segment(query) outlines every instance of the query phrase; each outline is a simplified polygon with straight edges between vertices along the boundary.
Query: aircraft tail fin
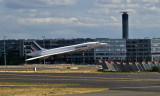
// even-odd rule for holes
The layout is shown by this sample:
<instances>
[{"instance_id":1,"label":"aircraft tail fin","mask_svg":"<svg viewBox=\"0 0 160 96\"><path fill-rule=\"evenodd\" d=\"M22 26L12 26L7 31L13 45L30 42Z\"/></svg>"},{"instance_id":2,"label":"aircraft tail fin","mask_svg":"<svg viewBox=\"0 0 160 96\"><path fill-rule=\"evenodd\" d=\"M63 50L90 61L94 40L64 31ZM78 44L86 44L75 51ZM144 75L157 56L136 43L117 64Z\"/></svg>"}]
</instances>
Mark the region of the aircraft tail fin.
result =
<instances>
[{"instance_id":1,"label":"aircraft tail fin","mask_svg":"<svg viewBox=\"0 0 160 96\"><path fill-rule=\"evenodd\" d=\"M31 52L39 51L44 50L45 50L45 49L41 47L34 41L31 43Z\"/></svg>"}]
</instances>

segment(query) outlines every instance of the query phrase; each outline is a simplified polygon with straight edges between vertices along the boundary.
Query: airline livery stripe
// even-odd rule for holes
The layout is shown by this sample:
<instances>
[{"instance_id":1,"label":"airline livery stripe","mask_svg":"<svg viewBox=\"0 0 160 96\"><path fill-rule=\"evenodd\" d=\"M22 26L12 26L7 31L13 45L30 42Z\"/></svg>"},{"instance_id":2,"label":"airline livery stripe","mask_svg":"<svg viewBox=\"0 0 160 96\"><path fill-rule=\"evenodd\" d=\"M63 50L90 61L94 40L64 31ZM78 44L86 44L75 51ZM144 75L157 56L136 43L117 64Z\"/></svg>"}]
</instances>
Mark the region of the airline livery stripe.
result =
<instances>
[{"instance_id":1,"label":"airline livery stripe","mask_svg":"<svg viewBox=\"0 0 160 96\"><path fill-rule=\"evenodd\" d=\"M34 53L34 49L31 48L31 52L32 50Z\"/></svg>"},{"instance_id":2,"label":"airline livery stripe","mask_svg":"<svg viewBox=\"0 0 160 96\"><path fill-rule=\"evenodd\" d=\"M38 50L42 50L34 43L32 43L31 46L38 51Z\"/></svg>"}]
</instances>

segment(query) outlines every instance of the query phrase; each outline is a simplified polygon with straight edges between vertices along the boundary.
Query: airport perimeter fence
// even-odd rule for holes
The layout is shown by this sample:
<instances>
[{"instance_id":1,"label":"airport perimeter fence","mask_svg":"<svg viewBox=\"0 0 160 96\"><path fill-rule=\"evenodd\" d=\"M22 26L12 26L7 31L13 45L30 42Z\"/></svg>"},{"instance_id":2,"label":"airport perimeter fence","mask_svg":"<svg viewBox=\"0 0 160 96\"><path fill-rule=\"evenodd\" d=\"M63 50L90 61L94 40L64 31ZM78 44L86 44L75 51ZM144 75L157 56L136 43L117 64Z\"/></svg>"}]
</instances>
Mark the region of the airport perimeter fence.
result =
<instances>
[{"instance_id":1,"label":"airport perimeter fence","mask_svg":"<svg viewBox=\"0 0 160 96\"><path fill-rule=\"evenodd\" d=\"M99 60L99 61L102 66L102 71L110 71L125 72L142 72L150 70L155 66L159 68L160 70L160 62L124 62L126 63L122 62L113 62L109 61Z\"/></svg>"}]
</instances>

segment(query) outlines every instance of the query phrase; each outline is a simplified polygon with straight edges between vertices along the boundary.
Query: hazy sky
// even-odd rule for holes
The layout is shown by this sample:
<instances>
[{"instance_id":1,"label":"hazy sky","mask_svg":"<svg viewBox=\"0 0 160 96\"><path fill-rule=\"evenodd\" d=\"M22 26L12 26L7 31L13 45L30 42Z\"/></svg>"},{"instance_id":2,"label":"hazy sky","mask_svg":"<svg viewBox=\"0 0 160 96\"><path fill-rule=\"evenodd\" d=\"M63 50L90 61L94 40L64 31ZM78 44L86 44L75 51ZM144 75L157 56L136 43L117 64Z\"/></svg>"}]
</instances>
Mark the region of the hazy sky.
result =
<instances>
[{"instance_id":1,"label":"hazy sky","mask_svg":"<svg viewBox=\"0 0 160 96\"><path fill-rule=\"evenodd\" d=\"M143 38L147 37L152 38L160 38L160 0L0 0L0 39L3 39L4 35L8 39L42 39L42 36L52 39L57 38L68 38L66 39L75 38L122 38L122 24L121 13L118 11L125 10L130 10L129 17L129 38Z\"/></svg>"}]
</instances>

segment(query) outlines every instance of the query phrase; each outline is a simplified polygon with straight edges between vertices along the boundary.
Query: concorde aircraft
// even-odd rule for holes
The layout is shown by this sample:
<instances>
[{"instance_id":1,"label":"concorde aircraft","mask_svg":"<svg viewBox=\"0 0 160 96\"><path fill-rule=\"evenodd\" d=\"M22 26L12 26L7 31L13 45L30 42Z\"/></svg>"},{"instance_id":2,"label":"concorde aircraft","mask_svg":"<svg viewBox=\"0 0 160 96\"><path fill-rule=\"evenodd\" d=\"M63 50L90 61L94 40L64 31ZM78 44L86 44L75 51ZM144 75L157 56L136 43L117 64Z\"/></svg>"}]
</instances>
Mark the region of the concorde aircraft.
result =
<instances>
[{"instance_id":1,"label":"concorde aircraft","mask_svg":"<svg viewBox=\"0 0 160 96\"><path fill-rule=\"evenodd\" d=\"M56 48L50 49L45 49L41 47L34 41L31 43L31 53L27 54L28 56L32 56L33 58L26 59L26 61L29 61L40 58L47 58L54 55L64 54L77 52L80 51L91 49L104 46L108 44L107 43L93 42L84 43L73 45Z\"/></svg>"}]
</instances>

